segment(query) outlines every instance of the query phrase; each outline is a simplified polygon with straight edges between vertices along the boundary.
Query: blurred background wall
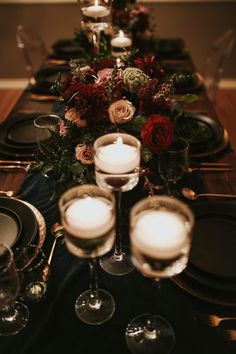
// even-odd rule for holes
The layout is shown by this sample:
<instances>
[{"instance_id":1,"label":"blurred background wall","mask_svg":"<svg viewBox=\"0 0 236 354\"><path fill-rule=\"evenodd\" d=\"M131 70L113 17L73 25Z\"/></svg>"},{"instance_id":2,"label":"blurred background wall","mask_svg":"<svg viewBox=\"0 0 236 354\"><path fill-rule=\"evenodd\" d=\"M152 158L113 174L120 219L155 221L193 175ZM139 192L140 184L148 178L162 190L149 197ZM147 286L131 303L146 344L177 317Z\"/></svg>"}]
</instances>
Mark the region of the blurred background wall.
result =
<instances>
[{"instance_id":1,"label":"blurred background wall","mask_svg":"<svg viewBox=\"0 0 236 354\"><path fill-rule=\"evenodd\" d=\"M230 1L224 0L220 1L179 2L163 1L155 3L153 0L149 2L145 1L151 11L151 24L156 36L168 38L173 38L180 37L184 39L187 47L191 53L196 67L200 73L204 73L205 60L208 47L214 40L230 28L236 29L236 1ZM14 79L26 77L21 54L16 46L15 33L18 24L30 26L36 29L45 42L48 48L59 38L72 38L76 29L80 28L80 20L79 7L75 0L75 3L31 4L0 3L0 71L0 79ZM236 80L236 43L230 58L225 61L224 78L229 79Z\"/></svg>"}]
</instances>

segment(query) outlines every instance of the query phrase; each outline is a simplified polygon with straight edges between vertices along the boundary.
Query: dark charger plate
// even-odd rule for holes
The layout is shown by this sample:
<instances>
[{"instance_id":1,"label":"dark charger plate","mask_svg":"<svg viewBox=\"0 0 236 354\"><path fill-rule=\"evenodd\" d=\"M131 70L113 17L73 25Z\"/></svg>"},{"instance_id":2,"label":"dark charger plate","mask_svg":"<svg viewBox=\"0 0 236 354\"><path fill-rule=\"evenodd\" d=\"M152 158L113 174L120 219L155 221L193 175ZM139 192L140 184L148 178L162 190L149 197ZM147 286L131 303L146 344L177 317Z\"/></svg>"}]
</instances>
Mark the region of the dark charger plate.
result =
<instances>
[{"instance_id":1,"label":"dark charger plate","mask_svg":"<svg viewBox=\"0 0 236 354\"><path fill-rule=\"evenodd\" d=\"M55 54L54 57L65 59L78 58L78 57L81 53L82 52L81 47L70 39L62 39L64 40L59 40L52 45L52 48Z\"/></svg>"},{"instance_id":2,"label":"dark charger plate","mask_svg":"<svg viewBox=\"0 0 236 354\"><path fill-rule=\"evenodd\" d=\"M36 135L36 129L34 125L34 120L37 116L47 113L33 112L28 113L17 113L11 116L0 125L0 145L5 148L14 151L27 153L35 148L37 144Z\"/></svg>"},{"instance_id":3,"label":"dark charger plate","mask_svg":"<svg viewBox=\"0 0 236 354\"><path fill-rule=\"evenodd\" d=\"M36 82L34 86L32 86L32 90L36 92L47 94L53 94L51 88L57 78L59 73L61 74L61 78L63 82L63 80L70 72L70 70L69 65L56 65L58 66L54 66L46 68L40 69L35 75L35 80Z\"/></svg>"},{"instance_id":4,"label":"dark charger plate","mask_svg":"<svg viewBox=\"0 0 236 354\"><path fill-rule=\"evenodd\" d=\"M20 250L32 242L36 237L38 233L38 223L36 217L34 213L24 202L17 199L11 198L0 197L0 208L4 209L3 208L11 210L21 221L22 229L20 234L16 241L12 246L13 251L14 253L16 249Z\"/></svg>"},{"instance_id":5,"label":"dark charger plate","mask_svg":"<svg viewBox=\"0 0 236 354\"><path fill-rule=\"evenodd\" d=\"M210 155L216 147L220 145L224 138L224 129L220 122L206 115L187 112L185 112L182 122L179 120L179 127L181 136L187 139L189 143L189 151L191 156L199 155L204 156Z\"/></svg>"},{"instance_id":6,"label":"dark charger plate","mask_svg":"<svg viewBox=\"0 0 236 354\"><path fill-rule=\"evenodd\" d=\"M19 237L21 237L22 229L22 224L21 219L18 214L11 209L4 207L0 206L0 243L3 243L11 247L16 243Z\"/></svg>"},{"instance_id":7,"label":"dark charger plate","mask_svg":"<svg viewBox=\"0 0 236 354\"><path fill-rule=\"evenodd\" d=\"M178 285L191 294L203 299L216 303L230 305L236 305L236 258L235 254L236 246L236 203L232 202L227 202L215 201L214 203L204 202L194 204L193 209L195 213L196 220L193 235L193 239L188 266L183 273L173 278Z\"/></svg>"}]
</instances>

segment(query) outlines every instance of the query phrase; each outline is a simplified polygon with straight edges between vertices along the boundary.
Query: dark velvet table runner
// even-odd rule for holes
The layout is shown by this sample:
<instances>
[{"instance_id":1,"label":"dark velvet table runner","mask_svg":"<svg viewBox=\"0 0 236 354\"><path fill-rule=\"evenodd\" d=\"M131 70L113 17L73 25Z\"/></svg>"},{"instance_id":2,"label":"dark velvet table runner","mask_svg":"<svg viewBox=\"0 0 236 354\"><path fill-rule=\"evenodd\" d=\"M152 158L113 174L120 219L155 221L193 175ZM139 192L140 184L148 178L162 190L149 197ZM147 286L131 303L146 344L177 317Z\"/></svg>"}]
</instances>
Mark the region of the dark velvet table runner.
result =
<instances>
[{"instance_id":1,"label":"dark velvet table runner","mask_svg":"<svg viewBox=\"0 0 236 354\"><path fill-rule=\"evenodd\" d=\"M218 314L222 311L229 314L236 313L234 309L211 304L197 299L186 293L174 284L170 279L162 281L161 289L153 289L153 284L151 280L144 277L135 270L127 276L113 276L106 273L98 266L99 286L113 294L116 305L115 313L109 321L101 325L86 325L77 318L74 309L74 305L77 297L89 287L89 270L87 261L74 257L68 252L64 243L59 239L51 266L51 276L48 287L48 293L46 298L37 304L27 303L30 313L30 319L28 325L17 335L10 337L0 337L0 354L50 354L54 353L89 354L97 352L105 354L115 353L120 354L129 353L125 340L125 330L128 323L132 318L140 314L153 311L164 317L172 324L176 337L176 342L172 354L221 354L225 353L232 354L236 352L236 342L226 341L222 336L219 328L211 328L204 325L195 318L198 311ZM23 198L38 208L43 215L47 225L47 236L43 248L47 256L53 241L50 230L53 223L59 221L58 200L51 201L52 192L55 184L39 174L29 174L25 179L21 190ZM138 189L123 194L123 212L128 214L129 208L140 194ZM123 225L125 234L124 238L128 240L128 227L127 223Z\"/></svg>"}]
</instances>

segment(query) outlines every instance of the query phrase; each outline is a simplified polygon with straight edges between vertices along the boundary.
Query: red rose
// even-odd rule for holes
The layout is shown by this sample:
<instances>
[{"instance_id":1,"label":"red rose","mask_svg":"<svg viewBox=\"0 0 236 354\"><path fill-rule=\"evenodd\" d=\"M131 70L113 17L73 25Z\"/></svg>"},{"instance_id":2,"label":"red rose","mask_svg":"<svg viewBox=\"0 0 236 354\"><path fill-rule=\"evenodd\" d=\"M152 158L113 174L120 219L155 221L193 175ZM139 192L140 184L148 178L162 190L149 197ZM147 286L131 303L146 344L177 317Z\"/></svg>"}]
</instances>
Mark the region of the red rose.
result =
<instances>
[{"instance_id":1,"label":"red rose","mask_svg":"<svg viewBox=\"0 0 236 354\"><path fill-rule=\"evenodd\" d=\"M152 152L157 153L161 153L169 147L173 141L174 137L174 130L172 124L167 117L158 114L150 116L143 126L141 132L142 141L145 146L149 148Z\"/></svg>"}]
</instances>

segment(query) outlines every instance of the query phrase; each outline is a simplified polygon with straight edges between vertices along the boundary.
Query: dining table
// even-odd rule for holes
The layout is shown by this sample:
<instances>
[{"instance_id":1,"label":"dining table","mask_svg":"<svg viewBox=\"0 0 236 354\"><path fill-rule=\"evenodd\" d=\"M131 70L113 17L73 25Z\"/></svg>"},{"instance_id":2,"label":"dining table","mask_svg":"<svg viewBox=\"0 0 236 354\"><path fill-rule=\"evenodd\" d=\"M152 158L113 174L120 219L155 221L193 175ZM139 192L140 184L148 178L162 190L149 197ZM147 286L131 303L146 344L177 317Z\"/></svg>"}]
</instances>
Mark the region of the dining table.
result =
<instances>
[{"instance_id":1,"label":"dining table","mask_svg":"<svg viewBox=\"0 0 236 354\"><path fill-rule=\"evenodd\" d=\"M131 319L142 313L157 313L166 319L172 325L175 335L175 343L172 354L236 354L236 335L232 336L228 333L236 333L236 320L223 320L217 326L210 324L207 316L230 317L236 316L236 199L203 196L191 201L180 195L181 201L187 204L192 210L195 216L195 229L193 233L193 249L188 266L182 273L174 277L162 280L160 288L153 290L153 281L135 270L124 276L114 276L98 268L99 285L113 296L116 306L114 315L106 323L98 325L87 325L77 318L74 307L76 297L89 287L89 270L87 261L71 254L67 249L63 238L58 239L50 267L51 271L46 297L36 303L27 301L30 317L27 326L19 333L13 336L0 336L0 354L90 354L98 352L105 354L126 354L130 353L126 343L125 334L126 328ZM178 184L178 188L189 187L198 193L211 193L236 195L236 156L230 142L228 133L219 121L213 104L208 98L203 79L199 78L201 85L196 91L197 100L183 107L190 114L197 114L219 123L222 127L222 138L218 145L207 152L203 151L191 159L191 168L209 163L214 164L228 164L231 168L226 171L207 171L195 170L185 174ZM51 229L56 222L61 222L58 205L58 198L52 198L52 192L55 187L56 182L39 173L20 168L4 169L0 166L0 191L15 191L17 196L9 196L3 193L0 197L0 207L3 200L15 198L27 202L36 214L40 233L38 243L48 258L54 240ZM19 160L33 160L34 156L9 155L10 148L3 144L1 131L12 121L16 121L18 116L34 117L43 113L59 113L59 97L36 91L28 85L5 120L0 126L0 159L4 161ZM145 196L138 186L133 191L125 192L122 202L122 228L125 240L129 243L129 232L128 217L130 209L136 201ZM187 69L196 69L188 49L183 49L183 55L160 55L161 62L165 68L176 67ZM183 93L175 93L175 99L180 101ZM31 128L26 124L24 135ZM46 61L41 68L49 67ZM184 43L179 39L172 39L178 42ZM27 219L24 226L27 231ZM10 161L3 164L9 165Z\"/></svg>"}]
</instances>

